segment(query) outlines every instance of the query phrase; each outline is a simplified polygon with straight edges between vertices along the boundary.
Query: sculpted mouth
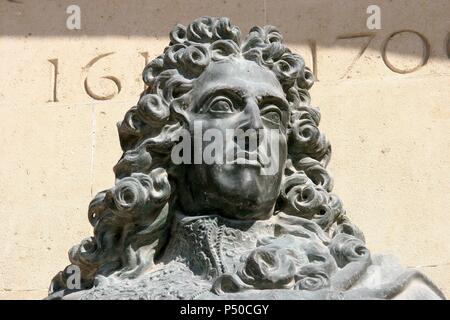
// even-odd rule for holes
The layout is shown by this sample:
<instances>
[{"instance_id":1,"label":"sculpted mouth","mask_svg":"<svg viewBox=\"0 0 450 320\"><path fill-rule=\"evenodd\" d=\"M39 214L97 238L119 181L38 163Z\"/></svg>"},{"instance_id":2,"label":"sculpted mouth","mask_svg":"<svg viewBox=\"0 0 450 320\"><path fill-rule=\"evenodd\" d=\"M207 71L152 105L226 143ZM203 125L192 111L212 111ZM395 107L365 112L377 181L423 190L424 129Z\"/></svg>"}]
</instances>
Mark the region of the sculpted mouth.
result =
<instances>
[{"instance_id":1,"label":"sculpted mouth","mask_svg":"<svg viewBox=\"0 0 450 320\"><path fill-rule=\"evenodd\" d=\"M252 166L260 168L265 167L269 165L269 161L268 156L264 154L265 153L260 151L258 152L257 150L253 151L239 150L235 155L235 156L232 161L228 162L230 164L234 164L248 166Z\"/></svg>"},{"instance_id":2,"label":"sculpted mouth","mask_svg":"<svg viewBox=\"0 0 450 320\"><path fill-rule=\"evenodd\" d=\"M262 166L259 161L255 160L251 160L241 157L240 157L228 163L231 164L242 165L247 166L251 166L259 168L263 167Z\"/></svg>"}]
</instances>

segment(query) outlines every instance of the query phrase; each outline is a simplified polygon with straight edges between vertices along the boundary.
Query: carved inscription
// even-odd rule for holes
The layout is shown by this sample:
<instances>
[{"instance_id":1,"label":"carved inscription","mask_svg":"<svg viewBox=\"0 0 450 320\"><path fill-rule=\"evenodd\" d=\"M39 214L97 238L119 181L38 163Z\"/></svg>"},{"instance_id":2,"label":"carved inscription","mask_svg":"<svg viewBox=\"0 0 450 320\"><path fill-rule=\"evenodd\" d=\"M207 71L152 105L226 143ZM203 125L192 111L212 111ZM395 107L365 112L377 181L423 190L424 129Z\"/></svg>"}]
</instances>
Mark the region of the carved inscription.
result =
<instances>
[{"instance_id":1,"label":"carved inscription","mask_svg":"<svg viewBox=\"0 0 450 320\"><path fill-rule=\"evenodd\" d=\"M368 39L364 42L357 55L353 60L351 64L349 65L341 79L345 78L350 72L352 68L358 60L364 53L368 47L375 36L377 34L373 33L362 33L360 34L355 34L351 35L339 36L338 35L337 40L342 40L355 39L366 38Z\"/></svg>"},{"instance_id":2,"label":"carved inscription","mask_svg":"<svg viewBox=\"0 0 450 320\"><path fill-rule=\"evenodd\" d=\"M311 51L312 59L312 69L314 77L316 81L319 81L318 74L317 55L317 44L315 40L311 40L311 38L308 42Z\"/></svg>"},{"instance_id":3,"label":"carved inscription","mask_svg":"<svg viewBox=\"0 0 450 320\"><path fill-rule=\"evenodd\" d=\"M52 91L51 98L47 101L50 102L58 102L57 95L57 86L58 66L58 59L49 59L48 61L51 63L52 67L52 86L51 84Z\"/></svg>"},{"instance_id":4,"label":"carved inscription","mask_svg":"<svg viewBox=\"0 0 450 320\"><path fill-rule=\"evenodd\" d=\"M145 68L150 61L149 60L149 56L148 52L140 52L140 55L144 57L144 64L143 68ZM145 90L147 89L147 85L145 83L143 89Z\"/></svg>"},{"instance_id":5,"label":"carved inscription","mask_svg":"<svg viewBox=\"0 0 450 320\"><path fill-rule=\"evenodd\" d=\"M450 31L447 35L445 46L446 47L445 50L446 48L447 57L450 58Z\"/></svg>"},{"instance_id":6,"label":"carved inscription","mask_svg":"<svg viewBox=\"0 0 450 320\"><path fill-rule=\"evenodd\" d=\"M400 30L392 33L383 41L380 50L380 58L390 71L401 74L406 74L411 73L425 66L429 61L431 54L431 45L428 39L422 34L413 30ZM401 68L389 60L388 45L398 40L396 36L401 35L406 33L414 35L420 43L422 47L422 54L417 65L410 68ZM100 60L115 53L110 52L99 55L91 60L82 70L84 74L84 80L83 84L85 93L94 100L100 101L111 100L122 91L122 83L120 79L112 75L107 75L100 77L110 81L114 84L115 90L107 94L96 92L92 85L94 80L89 75L89 70ZM365 53L377 35L377 32L368 32L364 33L360 33L341 35L336 37L336 41L343 40L352 40L359 41L364 40L355 56L344 72L340 79L345 79L354 68L356 64ZM59 102L58 97L58 77L59 73L58 64L58 58L48 59L52 67L52 71L50 80L51 96L48 102ZM320 49L315 39L308 39L308 45L311 52L312 62L312 71L317 82L319 79L319 67L318 52ZM444 40L444 47L445 55L450 59L450 31ZM143 58L143 67L150 62L151 58L148 52L139 52L139 56ZM148 87L144 84L143 91Z\"/></svg>"},{"instance_id":7,"label":"carved inscription","mask_svg":"<svg viewBox=\"0 0 450 320\"><path fill-rule=\"evenodd\" d=\"M86 76L84 82L84 87L87 94L92 98L96 100L109 100L111 99L121 91L121 83L119 79L117 77L108 75L109 76L103 76L102 78L110 80L114 83L117 88L117 91L107 95L103 95L97 94L94 92L89 84L88 77L88 73L90 68L98 61L103 58L112 54L114 53L112 52L104 54L98 56L90 61L84 68L85 71L87 75Z\"/></svg>"},{"instance_id":8,"label":"carved inscription","mask_svg":"<svg viewBox=\"0 0 450 320\"><path fill-rule=\"evenodd\" d=\"M427 64L430 56L431 48L430 44L426 38L426 37L419 33L415 31L409 30L401 30L403 31L398 31L391 34L386 40L383 45L382 52L382 57L384 62L388 68L397 73L404 74L410 73L415 71ZM422 44L422 55L420 63L416 66L411 68L406 69L402 69L395 66L390 62L387 56L387 47L390 41L394 41L395 36L402 33L411 33L417 36L420 40Z\"/></svg>"}]
</instances>

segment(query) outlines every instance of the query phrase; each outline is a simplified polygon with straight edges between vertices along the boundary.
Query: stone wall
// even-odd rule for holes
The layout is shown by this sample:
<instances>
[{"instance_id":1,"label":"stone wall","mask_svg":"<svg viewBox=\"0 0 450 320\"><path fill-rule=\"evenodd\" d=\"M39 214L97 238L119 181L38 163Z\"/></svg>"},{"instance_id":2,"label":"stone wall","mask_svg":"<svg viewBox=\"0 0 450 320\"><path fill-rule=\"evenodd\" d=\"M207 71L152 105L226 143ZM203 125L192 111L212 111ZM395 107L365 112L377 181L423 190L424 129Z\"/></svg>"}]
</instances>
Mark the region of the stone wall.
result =
<instances>
[{"instance_id":1,"label":"stone wall","mask_svg":"<svg viewBox=\"0 0 450 320\"><path fill-rule=\"evenodd\" d=\"M335 180L335 191L342 199L350 218L364 231L370 251L395 254L402 264L417 268L429 276L450 297L450 240L448 231L450 219L450 19L450 2L445 0L429 1L348 1L302 0L143 1L67 0L34 2L22 1L0 1L0 117L1 121L0 154L0 298L44 298L52 276L68 264L67 250L92 232L87 217L87 207L92 196L115 183L112 168L121 155L116 127L126 110L134 104L143 88L140 74L146 61L161 53L168 41L168 32L177 22L186 24L200 15L228 16L246 33L252 25L272 24L279 28L289 46L303 56L318 78L312 90L313 103L322 110L322 129L332 142L333 155L329 168ZM66 6L76 3L81 7L81 30L66 29ZM366 9L371 3L381 7L381 30L368 30Z\"/></svg>"}]
</instances>

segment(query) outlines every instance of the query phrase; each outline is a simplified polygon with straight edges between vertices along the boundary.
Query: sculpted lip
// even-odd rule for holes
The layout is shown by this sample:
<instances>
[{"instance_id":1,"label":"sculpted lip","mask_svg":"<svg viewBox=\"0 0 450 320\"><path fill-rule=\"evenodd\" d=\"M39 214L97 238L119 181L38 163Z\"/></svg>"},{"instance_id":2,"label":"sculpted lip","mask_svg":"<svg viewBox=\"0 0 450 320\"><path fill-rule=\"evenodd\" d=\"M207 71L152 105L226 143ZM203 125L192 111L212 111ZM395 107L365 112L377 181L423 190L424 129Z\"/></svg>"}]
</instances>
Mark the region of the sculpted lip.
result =
<instances>
[{"instance_id":1,"label":"sculpted lip","mask_svg":"<svg viewBox=\"0 0 450 320\"><path fill-rule=\"evenodd\" d=\"M255 160L251 160L247 159L244 157L239 157L228 164L242 165L247 166L252 166L256 167L261 168L262 166L259 161Z\"/></svg>"},{"instance_id":2,"label":"sculpted lip","mask_svg":"<svg viewBox=\"0 0 450 320\"><path fill-rule=\"evenodd\" d=\"M232 164L241 165L254 166L259 168L263 167L266 167L266 163L269 161L267 157L262 151L258 152L257 150L253 151L239 150L235 155L234 159L228 164Z\"/></svg>"}]
</instances>

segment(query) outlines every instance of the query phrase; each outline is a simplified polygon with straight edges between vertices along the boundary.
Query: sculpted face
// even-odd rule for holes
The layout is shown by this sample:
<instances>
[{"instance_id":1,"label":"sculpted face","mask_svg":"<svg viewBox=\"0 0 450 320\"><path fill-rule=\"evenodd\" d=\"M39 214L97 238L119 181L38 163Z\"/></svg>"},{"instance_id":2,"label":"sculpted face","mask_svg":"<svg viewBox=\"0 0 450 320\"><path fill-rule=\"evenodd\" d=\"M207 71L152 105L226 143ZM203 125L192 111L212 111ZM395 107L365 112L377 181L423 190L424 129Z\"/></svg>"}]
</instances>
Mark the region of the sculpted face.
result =
<instances>
[{"instance_id":1,"label":"sculpted face","mask_svg":"<svg viewBox=\"0 0 450 320\"><path fill-rule=\"evenodd\" d=\"M194 215L217 214L236 219L265 219L271 216L279 191L287 154L286 128L289 117L289 106L280 83L272 72L250 61L242 59L234 59L210 64L194 84L191 94L191 103L184 117L193 138L194 126L200 127L203 133L210 129L218 130L224 138L239 129L247 136L248 140L227 139L223 144L223 163L183 164L177 185L180 209L185 213ZM192 143L193 152L203 152L210 142ZM226 162L228 158L241 160ZM254 159L246 161L242 159Z\"/></svg>"}]
</instances>

